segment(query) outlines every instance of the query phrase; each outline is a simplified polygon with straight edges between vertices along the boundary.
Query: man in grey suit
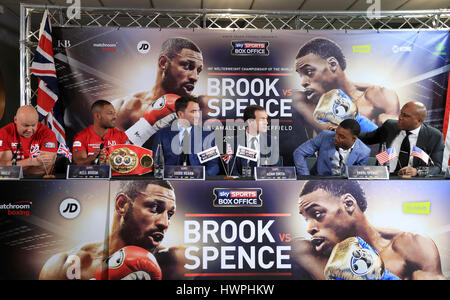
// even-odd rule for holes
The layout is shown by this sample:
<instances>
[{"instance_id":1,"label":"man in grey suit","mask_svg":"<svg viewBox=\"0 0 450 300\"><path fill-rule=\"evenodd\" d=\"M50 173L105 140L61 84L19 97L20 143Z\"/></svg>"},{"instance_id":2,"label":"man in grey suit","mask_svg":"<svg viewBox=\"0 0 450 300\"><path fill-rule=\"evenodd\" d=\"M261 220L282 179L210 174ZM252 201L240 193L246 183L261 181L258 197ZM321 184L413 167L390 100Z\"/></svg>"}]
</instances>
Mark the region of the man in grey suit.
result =
<instances>
[{"instance_id":1,"label":"man in grey suit","mask_svg":"<svg viewBox=\"0 0 450 300\"><path fill-rule=\"evenodd\" d=\"M426 166L426 163L419 158L411 156L411 153L414 146L419 148L429 155L431 165L429 172L430 175L440 174L442 164L444 147L443 136L441 132L434 128L423 123L427 115L426 107L420 102L408 102L402 107L398 121L396 120L388 120L383 123L381 127L371 132L363 132L358 136L366 144L378 144L386 143L387 148L394 147L399 156L390 161L390 172L395 173L400 176L417 176L417 168L421 166Z\"/></svg>"},{"instance_id":2,"label":"man in grey suit","mask_svg":"<svg viewBox=\"0 0 450 300\"><path fill-rule=\"evenodd\" d=\"M321 176L334 175L341 175L345 170L345 166L354 165L366 165L370 154L370 149L360 141L357 137L360 132L360 126L356 120L352 119L346 119L340 123L335 131L324 130L314 138L309 140L298 147L293 153L296 169L298 175L317 175ZM315 167L310 171L307 166L305 158L314 156L317 151L317 162Z\"/></svg>"}]
</instances>

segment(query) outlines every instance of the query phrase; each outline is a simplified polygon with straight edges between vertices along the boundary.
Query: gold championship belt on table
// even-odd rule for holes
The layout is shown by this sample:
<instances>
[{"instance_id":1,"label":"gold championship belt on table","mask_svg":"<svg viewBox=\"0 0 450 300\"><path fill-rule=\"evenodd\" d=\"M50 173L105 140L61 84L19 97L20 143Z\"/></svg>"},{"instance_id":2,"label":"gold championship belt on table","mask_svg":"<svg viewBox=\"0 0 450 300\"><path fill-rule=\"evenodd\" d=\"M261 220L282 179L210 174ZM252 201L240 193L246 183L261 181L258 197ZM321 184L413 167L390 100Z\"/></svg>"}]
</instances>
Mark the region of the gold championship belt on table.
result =
<instances>
[{"instance_id":1,"label":"gold championship belt on table","mask_svg":"<svg viewBox=\"0 0 450 300\"><path fill-rule=\"evenodd\" d=\"M341 90L337 89L334 89L326 93L321 96L317 105L313 113L313 116L316 121L320 123L325 123L329 122L335 125L339 125L343 120L348 119L355 119L358 113L357 107L353 100Z\"/></svg>"},{"instance_id":2,"label":"gold championship belt on table","mask_svg":"<svg viewBox=\"0 0 450 300\"><path fill-rule=\"evenodd\" d=\"M111 169L111 173L113 176L122 175L141 175L153 171L153 152L147 149L133 145L115 145L106 148L108 155L106 162L110 165Z\"/></svg>"}]
</instances>

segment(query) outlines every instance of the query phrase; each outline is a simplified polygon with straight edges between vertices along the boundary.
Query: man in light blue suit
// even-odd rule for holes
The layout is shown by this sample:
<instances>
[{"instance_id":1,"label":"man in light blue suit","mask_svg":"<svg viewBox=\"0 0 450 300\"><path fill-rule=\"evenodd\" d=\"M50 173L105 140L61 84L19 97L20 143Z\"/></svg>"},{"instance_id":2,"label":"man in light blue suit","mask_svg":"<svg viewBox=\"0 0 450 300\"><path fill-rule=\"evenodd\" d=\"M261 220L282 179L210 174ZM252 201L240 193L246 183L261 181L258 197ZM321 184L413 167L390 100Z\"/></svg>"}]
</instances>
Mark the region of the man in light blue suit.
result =
<instances>
[{"instance_id":1,"label":"man in light blue suit","mask_svg":"<svg viewBox=\"0 0 450 300\"><path fill-rule=\"evenodd\" d=\"M352 119L347 119L342 121L335 131L324 130L314 138L302 144L295 150L293 155L296 168L298 175L317 175L321 176L332 175L341 175L345 170L345 166L356 165L366 165L370 154L370 149L360 140L357 137L361 130L358 122ZM317 162L310 174L305 158L314 156L318 152Z\"/></svg>"}]
</instances>

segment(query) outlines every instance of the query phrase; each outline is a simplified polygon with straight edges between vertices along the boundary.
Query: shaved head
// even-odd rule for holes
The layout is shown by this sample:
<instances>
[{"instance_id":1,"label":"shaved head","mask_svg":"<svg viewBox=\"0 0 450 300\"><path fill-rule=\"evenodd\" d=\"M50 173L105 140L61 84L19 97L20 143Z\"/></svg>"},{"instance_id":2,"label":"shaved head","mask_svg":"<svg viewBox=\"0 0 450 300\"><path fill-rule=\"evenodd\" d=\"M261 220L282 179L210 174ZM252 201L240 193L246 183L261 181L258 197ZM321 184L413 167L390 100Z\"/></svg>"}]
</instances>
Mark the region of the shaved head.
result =
<instances>
[{"instance_id":1,"label":"shaved head","mask_svg":"<svg viewBox=\"0 0 450 300\"><path fill-rule=\"evenodd\" d=\"M402 108L399 117L398 125L400 130L405 130L410 131L415 129L421 126L425 119L427 115L427 110L424 104L416 101L412 101L405 104Z\"/></svg>"},{"instance_id":2,"label":"shaved head","mask_svg":"<svg viewBox=\"0 0 450 300\"><path fill-rule=\"evenodd\" d=\"M416 101L412 101L407 103L404 105L412 108L415 113L416 117L423 122L425 119L427 115L427 110L424 104L420 102Z\"/></svg>"},{"instance_id":3,"label":"shaved head","mask_svg":"<svg viewBox=\"0 0 450 300\"><path fill-rule=\"evenodd\" d=\"M38 115L37 111L33 106L29 105L20 106L16 113L16 118L34 119L38 120Z\"/></svg>"},{"instance_id":4,"label":"shaved head","mask_svg":"<svg viewBox=\"0 0 450 300\"><path fill-rule=\"evenodd\" d=\"M19 107L14 118L14 123L16 124L17 130L20 136L27 138L33 136L37 129L39 119L39 115L34 107L30 105L27 105Z\"/></svg>"}]
</instances>

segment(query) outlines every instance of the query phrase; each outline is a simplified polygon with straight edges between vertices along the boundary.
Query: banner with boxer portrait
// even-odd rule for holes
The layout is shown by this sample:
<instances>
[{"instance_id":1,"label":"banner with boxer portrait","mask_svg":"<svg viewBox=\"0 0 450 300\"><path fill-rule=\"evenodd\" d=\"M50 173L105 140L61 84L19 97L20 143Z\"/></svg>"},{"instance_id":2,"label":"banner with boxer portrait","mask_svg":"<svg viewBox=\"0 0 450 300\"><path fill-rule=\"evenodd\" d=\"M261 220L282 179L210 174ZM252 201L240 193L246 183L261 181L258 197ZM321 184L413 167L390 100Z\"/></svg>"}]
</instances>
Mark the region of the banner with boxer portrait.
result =
<instances>
[{"instance_id":1,"label":"banner with boxer portrait","mask_svg":"<svg viewBox=\"0 0 450 300\"><path fill-rule=\"evenodd\" d=\"M450 204L447 200L450 186L442 181L369 181L329 180L265 182L245 181L209 181L205 182L136 180L132 181L30 181L20 182L21 195L12 192L18 188L18 182L0 182L1 187L10 190L0 203L0 242L2 270L0 279L144 279L237 280L259 279L266 280L340 279L417 279L450 278L449 237Z\"/></svg>"},{"instance_id":2,"label":"banner with boxer portrait","mask_svg":"<svg viewBox=\"0 0 450 300\"><path fill-rule=\"evenodd\" d=\"M324 31L212 30L129 28L73 28L54 28L54 49L61 95L65 108L65 122L69 139L77 132L91 124L90 105L97 99L111 100L116 107L118 128L127 130L143 118L156 129L162 125L157 122L164 118L174 110L167 107L170 96L161 99L161 93L176 95L187 94L198 96L201 101L202 119L205 124L214 124L227 135L233 135L236 126L242 125L243 111L247 105L256 104L265 107L270 122L269 127L275 142L280 144L280 152L286 165L293 165L292 151L303 142L313 137L317 132L346 118L356 118L365 131L374 129L387 119L397 118L402 105L410 101L422 101L429 111L425 122L442 130L449 69L449 31L439 31ZM222 140L216 136L218 146ZM151 138L146 147L151 147Z\"/></svg>"}]
</instances>

